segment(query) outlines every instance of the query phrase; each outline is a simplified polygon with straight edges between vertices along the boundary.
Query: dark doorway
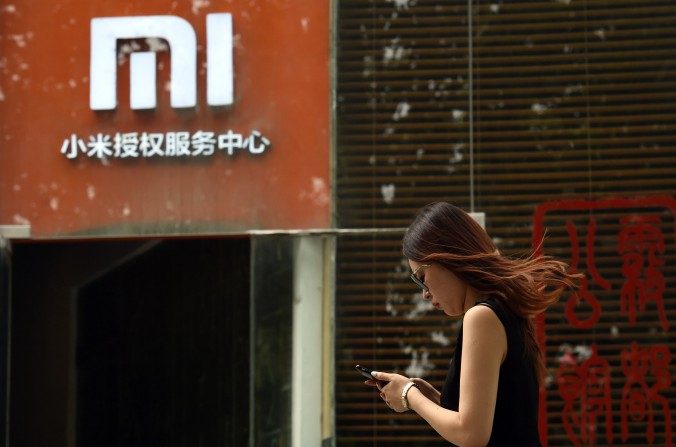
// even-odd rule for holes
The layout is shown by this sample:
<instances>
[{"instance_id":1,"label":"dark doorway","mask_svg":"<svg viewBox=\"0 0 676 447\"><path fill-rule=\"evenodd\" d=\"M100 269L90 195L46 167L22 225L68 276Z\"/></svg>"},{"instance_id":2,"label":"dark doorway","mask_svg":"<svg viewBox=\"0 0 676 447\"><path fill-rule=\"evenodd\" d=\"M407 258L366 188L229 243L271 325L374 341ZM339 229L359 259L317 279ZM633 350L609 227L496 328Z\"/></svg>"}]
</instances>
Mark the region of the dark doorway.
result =
<instances>
[{"instance_id":1,"label":"dark doorway","mask_svg":"<svg viewBox=\"0 0 676 447\"><path fill-rule=\"evenodd\" d=\"M61 243L16 245L14 274L18 279L13 299L23 303L15 307L15 332L20 340L13 344L13 378L25 373L36 379L37 386L65 397L64 402L45 402L43 393L30 389L32 382L24 376L13 384L11 398L16 411L11 413L12 445L66 445L82 447L131 446L242 446L248 443L249 401L249 292L250 244L248 239L195 239L129 243L125 242L116 249L108 243ZM31 359L35 352L49 353L53 349L58 352L72 351L72 355L49 355L34 362L41 370L31 369ZM41 323L49 320L47 313L56 308L70 308L48 326L56 326L48 330ZM49 420L27 426L31 414ZM61 336L35 335L47 331ZM63 349L63 340L69 340L70 348ZM101 266L100 255L108 260Z\"/></svg>"}]
</instances>

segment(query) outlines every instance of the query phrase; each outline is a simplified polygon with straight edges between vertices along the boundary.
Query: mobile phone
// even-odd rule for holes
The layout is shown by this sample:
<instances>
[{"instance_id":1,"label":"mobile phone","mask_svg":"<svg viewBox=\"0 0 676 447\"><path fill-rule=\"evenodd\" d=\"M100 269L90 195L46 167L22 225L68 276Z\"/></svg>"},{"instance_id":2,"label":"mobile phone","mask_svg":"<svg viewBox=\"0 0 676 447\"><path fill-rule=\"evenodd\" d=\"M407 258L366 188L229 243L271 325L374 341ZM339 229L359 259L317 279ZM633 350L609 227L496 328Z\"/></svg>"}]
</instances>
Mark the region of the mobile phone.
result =
<instances>
[{"instance_id":1,"label":"mobile phone","mask_svg":"<svg viewBox=\"0 0 676 447\"><path fill-rule=\"evenodd\" d=\"M372 370L366 367L360 365L356 365L355 368L361 374L369 379L375 380L373 376L371 374Z\"/></svg>"}]
</instances>

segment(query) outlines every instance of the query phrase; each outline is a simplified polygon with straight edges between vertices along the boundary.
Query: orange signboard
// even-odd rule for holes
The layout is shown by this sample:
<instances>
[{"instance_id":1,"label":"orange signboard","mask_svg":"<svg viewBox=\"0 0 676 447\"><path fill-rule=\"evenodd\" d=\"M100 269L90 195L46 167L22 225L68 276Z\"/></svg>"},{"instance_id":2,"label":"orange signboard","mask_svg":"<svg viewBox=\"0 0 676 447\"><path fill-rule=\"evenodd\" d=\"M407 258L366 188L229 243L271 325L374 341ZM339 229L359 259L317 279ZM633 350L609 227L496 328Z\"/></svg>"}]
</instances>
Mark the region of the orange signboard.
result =
<instances>
[{"instance_id":1,"label":"orange signboard","mask_svg":"<svg viewBox=\"0 0 676 447\"><path fill-rule=\"evenodd\" d=\"M253 229L302 229L330 227L329 136L329 1L321 1L146 0L141 2L96 2L69 0L37 5L29 0L19 0L0 6L1 39L0 70L0 225L29 224L33 238L110 235L238 233Z\"/></svg>"}]
</instances>

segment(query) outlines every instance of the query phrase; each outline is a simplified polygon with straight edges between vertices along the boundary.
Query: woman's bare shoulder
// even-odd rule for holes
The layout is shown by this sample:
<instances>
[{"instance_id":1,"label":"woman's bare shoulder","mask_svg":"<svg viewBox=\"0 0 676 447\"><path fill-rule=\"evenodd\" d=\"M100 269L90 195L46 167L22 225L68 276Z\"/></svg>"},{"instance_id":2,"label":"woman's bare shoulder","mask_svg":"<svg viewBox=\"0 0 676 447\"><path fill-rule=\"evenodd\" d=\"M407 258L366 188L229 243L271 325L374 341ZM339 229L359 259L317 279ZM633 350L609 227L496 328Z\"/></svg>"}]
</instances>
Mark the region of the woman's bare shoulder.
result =
<instances>
[{"instance_id":1,"label":"woman's bare shoulder","mask_svg":"<svg viewBox=\"0 0 676 447\"><path fill-rule=\"evenodd\" d=\"M504 360L507 349L507 337L505 328L496 313L490 307L482 305L475 305L466 312L463 323L463 327L464 337L469 337L474 344L480 345L488 348L493 352L500 355L501 359Z\"/></svg>"}]
</instances>

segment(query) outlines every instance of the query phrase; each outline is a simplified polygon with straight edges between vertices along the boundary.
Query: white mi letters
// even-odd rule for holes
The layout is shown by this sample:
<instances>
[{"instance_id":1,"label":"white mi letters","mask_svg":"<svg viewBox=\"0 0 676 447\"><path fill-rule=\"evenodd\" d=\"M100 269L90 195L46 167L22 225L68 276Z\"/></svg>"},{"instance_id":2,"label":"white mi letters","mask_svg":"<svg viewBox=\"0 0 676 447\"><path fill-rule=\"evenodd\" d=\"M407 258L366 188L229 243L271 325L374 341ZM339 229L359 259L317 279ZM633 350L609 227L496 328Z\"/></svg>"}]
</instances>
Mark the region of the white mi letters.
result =
<instances>
[{"instance_id":1,"label":"white mi letters","mask_svg":"<svg viewBox=\"0 0 676 447\"><path fill-rule=\"evenodd\" d=\"M91 20L90 104L91 110L111 110L117 107L117 39L162 38L168 42L171 52L171 79L170 100L172 108L187 108L196 106L196 71L197 48L195 30L186 20L175 16L98 17ZM207 14L207 103L213 107L233 104L232 18L230 13ZM154 52L135 52L130 57L130 103L132 109L151 109L156 107L156 58Z\"/></svg>"}]
</instances>

